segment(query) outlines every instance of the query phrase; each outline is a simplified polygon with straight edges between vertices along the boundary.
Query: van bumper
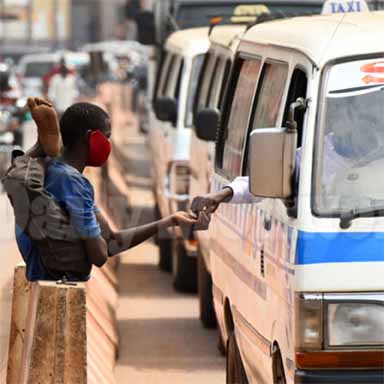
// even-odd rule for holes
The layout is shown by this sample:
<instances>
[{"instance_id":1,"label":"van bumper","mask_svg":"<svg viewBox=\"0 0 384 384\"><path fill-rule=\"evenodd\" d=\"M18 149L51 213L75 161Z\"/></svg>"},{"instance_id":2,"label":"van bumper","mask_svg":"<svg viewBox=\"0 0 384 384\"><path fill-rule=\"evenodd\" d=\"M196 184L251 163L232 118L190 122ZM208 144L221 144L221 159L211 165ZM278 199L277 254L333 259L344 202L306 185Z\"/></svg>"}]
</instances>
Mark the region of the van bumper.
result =
<instances>
[{"instance_id":1,"label":"van bumper","mask_svg":"<svg viewBox=\"0 0 384 384\"><path fill-rule=\"evenodd\" d=\"M297 370L295 374L295 384L365 384L384 384L384 370L350 370Z\"/></svg>"}]
</instances>

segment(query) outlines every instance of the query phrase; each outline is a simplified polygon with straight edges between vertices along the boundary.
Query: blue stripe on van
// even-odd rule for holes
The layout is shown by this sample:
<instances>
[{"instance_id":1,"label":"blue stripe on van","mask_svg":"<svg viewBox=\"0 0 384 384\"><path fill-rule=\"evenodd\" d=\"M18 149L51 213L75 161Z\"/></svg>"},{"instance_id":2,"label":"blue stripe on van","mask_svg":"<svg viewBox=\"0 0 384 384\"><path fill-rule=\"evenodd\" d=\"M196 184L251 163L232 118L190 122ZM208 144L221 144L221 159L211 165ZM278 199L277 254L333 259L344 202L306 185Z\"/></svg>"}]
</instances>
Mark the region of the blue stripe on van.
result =
<instances>
[{"instance_id":1,"label":"blue stripe on van","mask_svg":"<svg viewBox=\"0 0 384 384\"><path fill-rule=\"evenodd\" d=\"M324 263L359 262L384 262L384 233L373 232L361 233L363 232L351 233L312 233L299 231L298 235L296 257L296 264L300 265Z\"/></svg>"}]
</instances>

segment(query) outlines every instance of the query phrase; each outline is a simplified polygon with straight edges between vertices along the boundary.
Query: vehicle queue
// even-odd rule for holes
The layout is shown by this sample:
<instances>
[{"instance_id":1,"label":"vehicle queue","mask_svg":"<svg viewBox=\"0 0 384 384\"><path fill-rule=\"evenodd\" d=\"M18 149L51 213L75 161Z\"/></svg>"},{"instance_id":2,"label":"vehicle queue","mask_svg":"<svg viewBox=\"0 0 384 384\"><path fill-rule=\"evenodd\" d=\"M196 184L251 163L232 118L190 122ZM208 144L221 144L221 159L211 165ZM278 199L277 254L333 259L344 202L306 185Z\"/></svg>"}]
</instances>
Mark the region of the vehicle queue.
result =
<instances>
[{"instance_id":1,"label":"vehicle queue","mask_svg":"<svg viewBox=\"0 0 384 384\"><path fill-rule=\"evenodd\" d=\"M384 272L382 198L379 170L382 162L383 119L381 26L384 21L384 12L368 12L366 2L356 1L353 7L342 2L328 2L324 7L326 15L289 18L246 26L220 26L179 31L169 37L165 46L166 54L159 75L150 122L149 143L153 160L154 188L159 216L175 209L186 208L196 194L219 191L240 177L250 185L244 196L235 196L237 204L223 203L213 215L209 231L196 234L170 233L159 235L161 268L173 271L175 288L192 291L198 281L201 319L204 326L214 326L216 317L221 343L227 353L227 383L382 383L384 354L384 291L382 276Z\"/></svg>"}]
</instances>

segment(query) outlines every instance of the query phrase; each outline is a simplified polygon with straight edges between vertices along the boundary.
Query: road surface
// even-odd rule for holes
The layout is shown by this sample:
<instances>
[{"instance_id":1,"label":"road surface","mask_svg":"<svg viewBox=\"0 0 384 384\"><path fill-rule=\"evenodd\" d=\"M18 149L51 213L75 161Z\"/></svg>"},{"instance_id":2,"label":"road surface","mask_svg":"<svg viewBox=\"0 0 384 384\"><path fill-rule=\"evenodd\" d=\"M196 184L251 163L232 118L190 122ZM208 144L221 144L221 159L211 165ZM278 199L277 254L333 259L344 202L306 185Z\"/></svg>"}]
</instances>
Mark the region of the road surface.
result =
<instances>
[{"instance_id":1,"label":"road surface","mask_svg":"<svg viewBox=\"0 0 384 384\"><path fill-rule=\"evenodd\" d=\"M158 258L158 248L149 241L123 255L119 269L120 297L118 312L118 323L120 338L120 349L116 372L116 383L155 384L165 383L180 384L220 384L225 383L225 360L218 352L216 346L216 330L204 330L200 324L198 317L198 301L196 295L184 295L176 293L173 288L170 274L160 271L157 266ZM134 208L132 216L143 222L150 220L154 202L151 191L148 164L148 155L144 139L132 126L124 137L124 150L128 158L128 171L127 180L130 192L130 201Z\"/></svg>"}]
</instances>

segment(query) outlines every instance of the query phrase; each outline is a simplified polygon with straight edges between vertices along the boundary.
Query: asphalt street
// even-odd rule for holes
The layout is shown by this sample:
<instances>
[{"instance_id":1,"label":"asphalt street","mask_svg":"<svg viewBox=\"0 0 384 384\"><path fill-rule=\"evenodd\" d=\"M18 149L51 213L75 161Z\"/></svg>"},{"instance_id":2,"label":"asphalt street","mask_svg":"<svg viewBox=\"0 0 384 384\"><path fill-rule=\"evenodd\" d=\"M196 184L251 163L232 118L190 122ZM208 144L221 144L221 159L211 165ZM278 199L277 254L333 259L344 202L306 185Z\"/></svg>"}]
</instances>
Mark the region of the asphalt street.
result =
<instances>
[{"instance_id":1,"label":"asphalt street","mask_svg":"<svg viewBox=\"0 0 384 384\"><path fill-rule=\"evenodd\" d=\"M158 249L151 240L124 254L119 268L120 298L118 312L118 325L120 337L120 349L116 372L116 383L154 384L167 383L182 384L203 383L214 384L225 383L225 360L219 353L216 347L216 330L207 330L203 329L198 318L198 301L196 295L184 295L175 292L172 286L171 275L160 271L157 266L158 258ZM130 193L129 200L133 208L131 215L135 222L148 222L152 217L154 203L152 195L148 159L148 153L144 137L138 134L136 129L133 125L126 127L127 132L122 135L121 146L126 156L128 165L126 179Z\"/></svg>"}]
</instances>

